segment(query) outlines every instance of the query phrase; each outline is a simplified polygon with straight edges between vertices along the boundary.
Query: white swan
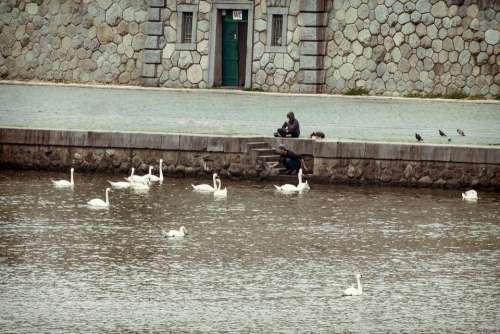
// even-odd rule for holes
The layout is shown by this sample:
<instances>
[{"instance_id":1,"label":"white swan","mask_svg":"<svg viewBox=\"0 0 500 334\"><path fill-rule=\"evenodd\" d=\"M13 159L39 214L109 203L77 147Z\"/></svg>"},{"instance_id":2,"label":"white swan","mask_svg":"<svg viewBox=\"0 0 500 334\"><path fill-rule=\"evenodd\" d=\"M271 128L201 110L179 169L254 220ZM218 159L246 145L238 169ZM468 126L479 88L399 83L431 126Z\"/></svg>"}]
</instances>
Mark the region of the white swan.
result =
<instances>
[{"instance_id":1,"label":"white swan","mask_svg":"<svg viewBox=\"0 0 500 334\"><path fill-rule=\"evenodd\" d=\"M462 193L462 199L468 201L477 201L478 199L477 192L474 190L469 190L464 193Z\"/></svg>"},{"instance_id":2,"label":"white swan","mask_svg":"<svg viewBox=\"0 0 500 334\"><path fill-rule=\"evenodd\" d=\"M142 176L133 174L135 173L135 168L132 167L131 171L131 175L125 179L130 182L142 183L146 183L148 180L148 174Z\"/></svg>"},{"instance_id":3,"label":"white swan","mask_svg":"<svg viewBox=\"0 0 500 334\"><path fill-rule=\"evenodd\" d=\"M213 175L213 187L207 184L196 185L192 185L194 191L205 192L213 192L217 190L217 188L216 179L218 175L215 172Z\"/></svg>"},{"instance_id":4,"label":"white swan","mask_svg":"<svg viewBox=\"0 0 500 334\"><path fill-rule=\"evenodd\" d=\"M126 189L130 187L131 185L131 183L130 182L122 181L113 182L108 180L108 182L111 186L112 188L119 189Z\"/></svg>"},{"instance_id":5,"label":"white swan","mask_svg":"<svg viewBox=\"0 0 500 334\"><path fill-rule=\"evenodd\" d=\"M344 291L342 295L345 296L357 296L362 294L363 292L361 283L360 278L361 278L361 274L357 274L356 276L357 280L357 287L356 289L353 285L345 290Z\"/></svg>"},{"instance_id":6,"label":"white swan","mask_svg":"<svg viewBox=\"0 0 500 334\"><path fill-rule=\"evenodd\" d=\"M148 191L149 191L150 187L150 182L148 181L144 182L138 182L132 181L130 184L130 186L133 190L141 192Z\"/></svg>"},{"instance_id":7,"label":"white swan","mask_svg":"<svg viewBox=\"0 0 500 334\"><path fill-rule=\"evenodd\" d=\"M157 176L152 174L153 165L149 167L149 172L145 177L151 182L155 182L162 181L163 179L163 177L161 177L161 178ZM162 160L160 160L160 176L162 176L161 168L162 168Z\"/></svg>"},{"instance_id":8,"label":"white swan","mask_svg":"<svg viewBox=\"0 0 500 334\"><path fill-rule=\"evenodd\" d=\"M304 182L302 182L302 178L303 174L302 169L299 169L298 178L299 183L298 183L297 187L299 190L300 191L306 191L310 190L310 185L309 187L308 181Z\"/></svg>"},{"instance_id":9,"label":"white swan","mask_svg":"<svg viewBox=\"0 0 500 334\"><path fill-rule=\"evenodd\" d=\"M180 226L182 227L178 230L170 230L169 232L165 234L166 237L173 238L183 237L188 234L187 230L184 226Z\"/></svg>"},{"instance_id":10,"label":"white swan","mask_svg":"<svg viewBox=\"0 0 500 334\"><path fill-rule=\"evenodd\" d=\"M227 188L221 189L221 182L220 178L217 178L216 181L217 185L217 189L213 192L215 198L216 197L227 197Z\"/></svg>"},{"instance_id":11,"label":"white swan","mask_svg":"<svg viewBox=\"0 0 500 334\"><path fill-rule=\"evenodd\" d=\"M101 199L94 199L90 200L87 204L92 207L101 207L99 208L109 207L110 203L109 202L109 193L111 190L111 188L106 188L105 197L105 201L104 201Z\"/></svg>"},{"instance_id":12,"label":"white swan","mask_svg":"<svg viewBox=\"0 0 500 334\"><path fill-rule=\"evenodd\" d=\"M70 171L70 181L64 180L51 180L54 186L57 187L73 187L74 185L74 168L71 168Z\"/></svg>"}]
</instances>

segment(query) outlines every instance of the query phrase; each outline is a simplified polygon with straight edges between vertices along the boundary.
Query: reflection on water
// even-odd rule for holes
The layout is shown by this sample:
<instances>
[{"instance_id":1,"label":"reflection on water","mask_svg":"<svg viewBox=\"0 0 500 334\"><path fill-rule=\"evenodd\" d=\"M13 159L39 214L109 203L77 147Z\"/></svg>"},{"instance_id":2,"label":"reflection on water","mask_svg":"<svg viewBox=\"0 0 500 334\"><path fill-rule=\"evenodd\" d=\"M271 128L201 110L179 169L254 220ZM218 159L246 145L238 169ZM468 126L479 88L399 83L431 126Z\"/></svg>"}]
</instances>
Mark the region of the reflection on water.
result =
<instances>
[{"instance_id":1,"label":"reflection on water","mask_svg":"<svg viewBox=\"0 0 500 334\"><path fill-rule=\"evenodd\" d=\"M102 198L109 176L76 174L74 190L53 188L48 180L65 176L53 173L1 171L0 176L0 331L25 333L40 332L214 331L299 332L495 332L500 326L499 306L500 302L500 193L481 193L479 203L464 203L458 191L312 185L313 190L305 195L285 196L275 193L271 183L225 182L229 192L227 199L215 201L212 195L193 193L190 186L193 180L167 178L163 185L154 185L147 194L137 194L128 190L115 190L110 193L110 210L91 210L85 205L90 198ZM340 293L354 282L358 272L363 274L364 296L339 299ZM161 233L184 225L190 234L182 240L168 240Z\"/></svg>"}]
</instances>

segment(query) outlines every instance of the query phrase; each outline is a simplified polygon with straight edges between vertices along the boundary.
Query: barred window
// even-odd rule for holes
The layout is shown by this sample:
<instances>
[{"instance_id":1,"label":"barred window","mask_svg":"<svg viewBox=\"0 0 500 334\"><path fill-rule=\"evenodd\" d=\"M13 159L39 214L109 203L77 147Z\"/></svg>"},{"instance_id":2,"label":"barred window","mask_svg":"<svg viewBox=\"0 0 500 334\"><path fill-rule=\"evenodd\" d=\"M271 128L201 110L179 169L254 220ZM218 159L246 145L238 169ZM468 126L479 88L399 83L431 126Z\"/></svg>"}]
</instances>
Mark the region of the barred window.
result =
<instances>
[{"instance_id":1,"label":"barred window","mask_svg":"<svg viewBox=\"0 0 500 334\"><path fill-rule=\"evenodd\" d=\"M273 14L272 17L272 26L271 33L272 31L271 42L271 46L282 46L283 44L282 38L283 24L283 15L277 14Z\"/></svg>"},{"instance_id":2,"label":"barred window","mask_svg":"<svg viewBox=\"0 0 500 334\"><path fill-rule=\"evenodd\" d=\"M184 43L192 43L193 12L182 12L182 19L181 38L181 42Z\"/></svg>"}]
</instances>

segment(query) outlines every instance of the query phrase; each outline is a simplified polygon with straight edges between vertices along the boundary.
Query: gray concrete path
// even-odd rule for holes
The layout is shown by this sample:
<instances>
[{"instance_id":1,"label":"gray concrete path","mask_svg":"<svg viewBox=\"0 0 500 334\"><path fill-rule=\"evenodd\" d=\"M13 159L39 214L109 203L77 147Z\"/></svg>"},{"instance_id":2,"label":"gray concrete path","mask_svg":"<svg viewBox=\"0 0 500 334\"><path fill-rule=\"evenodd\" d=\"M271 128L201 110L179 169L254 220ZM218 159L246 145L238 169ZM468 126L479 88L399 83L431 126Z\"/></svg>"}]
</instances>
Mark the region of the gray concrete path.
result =
<instances>
[{"instance_id":1,"label":"gray concrete path","mask_svg":"<svg viewBox=\"0 0 500 334\"><path fill-rule=\"evenodd\" d=\"M293 111L300 121L303 138L316 129L323 131L329 139L342 139L382 141L414 142L414 132L420 132L427 143L446 143L447 139L439 137L438 128L450 135L452 144L500 144L500 102L484 102L360 97L280 95L234 91L200 90L136 89L100 88L52 85L2 84L0 86L0 126L67 129L131 131L236 135L271 135L276 128L281 125L287 112ZM464 129L466 137L458 136L456 128Z\"/></svg>"}]
</instances>

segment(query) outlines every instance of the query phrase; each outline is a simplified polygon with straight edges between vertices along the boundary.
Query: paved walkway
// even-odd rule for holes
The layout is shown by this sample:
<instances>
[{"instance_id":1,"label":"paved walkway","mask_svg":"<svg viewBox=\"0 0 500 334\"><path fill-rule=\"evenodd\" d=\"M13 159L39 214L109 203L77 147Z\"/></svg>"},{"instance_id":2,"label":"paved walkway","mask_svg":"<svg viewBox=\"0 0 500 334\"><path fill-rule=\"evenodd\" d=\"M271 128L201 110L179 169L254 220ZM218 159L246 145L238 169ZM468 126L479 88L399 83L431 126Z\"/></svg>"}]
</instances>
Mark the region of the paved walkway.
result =
<instances>
[{"instance_id":1,"label":"paved walkway","mask_svg":"<svg viewBox=\"0 0 500 334\"><path fill-rule=\"evenodd\" d=\"M414 142L414 132L420 132L426 143L447 143L438 135L439 128L452 137L452 144L500 144L500 102L483 102L361 97L281 95L234 91L146 89L99 88L55 85L0 84L0 126L97 130L136 131L237 135L271 135L275 128L281 125L287 112L292 110L300 121L303 137L315 130L322 130L329 138L382 141ZM466 134L464 138L457 135L456 128L463 129Z\"/></svg>"}]
</instances>

